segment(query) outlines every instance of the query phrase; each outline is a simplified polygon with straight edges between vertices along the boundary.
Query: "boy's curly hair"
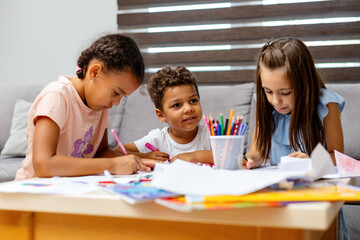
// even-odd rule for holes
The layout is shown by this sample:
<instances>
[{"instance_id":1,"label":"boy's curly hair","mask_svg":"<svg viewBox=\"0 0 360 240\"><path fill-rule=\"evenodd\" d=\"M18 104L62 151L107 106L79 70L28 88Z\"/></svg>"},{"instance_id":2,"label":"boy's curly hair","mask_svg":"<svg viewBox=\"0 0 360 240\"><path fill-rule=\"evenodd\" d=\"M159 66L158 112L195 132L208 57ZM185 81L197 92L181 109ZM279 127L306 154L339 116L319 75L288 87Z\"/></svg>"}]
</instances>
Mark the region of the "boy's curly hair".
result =
<instances>
[{"instance_id":1,"label":"boy's curly hair","mask_svg":"<svg viewBox=\"0 0 360 240\"><path fill-rule=\"evenodd\" d=\"M154 73L151 77L148 83L147 88L152 101L157 109L163 110L162 103L164 93L167 88L177 86L189 84L194 86L196 90L197 95L200 97L198 90L197 81L196 77L186 68L183 66L177 66L173 67L167 66Z\"/></svg>"}]
</instances>

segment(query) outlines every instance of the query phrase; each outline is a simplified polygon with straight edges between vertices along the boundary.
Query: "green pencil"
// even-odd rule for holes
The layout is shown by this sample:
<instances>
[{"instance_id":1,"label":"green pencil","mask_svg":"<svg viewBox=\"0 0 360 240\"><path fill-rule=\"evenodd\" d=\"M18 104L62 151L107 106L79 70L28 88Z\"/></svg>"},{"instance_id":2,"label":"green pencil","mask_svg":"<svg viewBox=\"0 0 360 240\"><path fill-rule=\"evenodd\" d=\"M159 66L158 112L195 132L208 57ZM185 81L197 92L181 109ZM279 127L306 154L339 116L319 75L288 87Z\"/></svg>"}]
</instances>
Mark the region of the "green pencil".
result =
<instances>
[{"instance_id":1,"label":"green pencil","mask_svg":"<svg viewBox=\"0 0 360 240\"><path fill-rule=\"evenodd\" d=\"M220 119L221 131L221 135L224 135L224 127L223 114L220 114Z\"/></svg>"}]
</instances>

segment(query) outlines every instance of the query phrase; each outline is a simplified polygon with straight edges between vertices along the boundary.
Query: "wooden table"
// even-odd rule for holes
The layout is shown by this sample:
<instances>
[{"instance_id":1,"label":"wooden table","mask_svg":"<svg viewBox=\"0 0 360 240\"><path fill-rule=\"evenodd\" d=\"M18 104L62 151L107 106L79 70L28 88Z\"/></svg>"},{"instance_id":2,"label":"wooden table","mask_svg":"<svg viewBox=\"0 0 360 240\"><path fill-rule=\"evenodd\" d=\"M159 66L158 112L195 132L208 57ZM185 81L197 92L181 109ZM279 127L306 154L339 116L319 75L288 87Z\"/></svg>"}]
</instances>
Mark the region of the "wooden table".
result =
<instances>
[{"instance_id":1,"label":"wooden table","mask_svg":"<svg viewBox=\"0 0 360 240\"><path fill-rule=\"evenodd\" d=\"M105 193L98 193L86 194L79 197L42 194L0 193L0 239L10 240L15 239L38 240L105 239L241 239L337 239L337 216L343 202L318 202L291 204L285 207L262 207L231 210L203 211L196 211L189 213L178 212L161 206L153 202L131 205L119 199L115 196Z\"/></svg>"}]
</instances>

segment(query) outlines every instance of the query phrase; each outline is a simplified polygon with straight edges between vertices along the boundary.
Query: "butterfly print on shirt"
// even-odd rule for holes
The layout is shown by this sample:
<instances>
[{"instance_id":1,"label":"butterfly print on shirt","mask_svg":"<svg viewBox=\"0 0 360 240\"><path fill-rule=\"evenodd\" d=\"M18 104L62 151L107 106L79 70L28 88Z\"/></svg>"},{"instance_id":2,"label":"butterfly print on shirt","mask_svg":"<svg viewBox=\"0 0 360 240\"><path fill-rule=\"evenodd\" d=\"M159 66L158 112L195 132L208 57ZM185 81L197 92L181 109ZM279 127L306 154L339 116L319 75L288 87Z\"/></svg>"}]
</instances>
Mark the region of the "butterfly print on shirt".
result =
<instances>
[{"instance_id":1,"label":"butterfly print on shirt","mask_svg":"<svg viewBox=\"0 0 360 240\"><path fill-rule=\"evenodd\" d=\"M77 139L74 143L74 150L71 155L71 156L75 157L84 158L84 154L88 154L92 152L94 148L92 144L90 143L92 136L93 127L91 127L85 134L84 139Z\"/></svg>"}]
</instances>

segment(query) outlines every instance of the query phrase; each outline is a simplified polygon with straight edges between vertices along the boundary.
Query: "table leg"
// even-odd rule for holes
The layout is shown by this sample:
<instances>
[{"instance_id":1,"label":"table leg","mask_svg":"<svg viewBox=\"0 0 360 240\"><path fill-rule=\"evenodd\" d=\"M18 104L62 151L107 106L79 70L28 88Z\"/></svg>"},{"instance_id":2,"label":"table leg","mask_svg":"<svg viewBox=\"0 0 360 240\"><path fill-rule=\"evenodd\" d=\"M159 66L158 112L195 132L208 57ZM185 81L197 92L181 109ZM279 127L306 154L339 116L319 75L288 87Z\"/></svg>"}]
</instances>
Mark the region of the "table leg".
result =
<instances>
[{"instance_id":1,"label":"table leg","mask_svg":"<svg viewBox=\"0 0 360 240\"><path fill-rule=\"evenodd\" d=\"M33 223L34 213L29 212L13 211L0 210L0 240L19 240L17 239L25 240L34 240L34 228Z\"/></svg>"}]
</instances>

